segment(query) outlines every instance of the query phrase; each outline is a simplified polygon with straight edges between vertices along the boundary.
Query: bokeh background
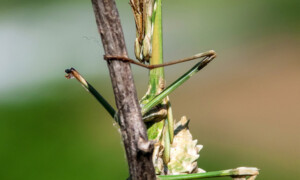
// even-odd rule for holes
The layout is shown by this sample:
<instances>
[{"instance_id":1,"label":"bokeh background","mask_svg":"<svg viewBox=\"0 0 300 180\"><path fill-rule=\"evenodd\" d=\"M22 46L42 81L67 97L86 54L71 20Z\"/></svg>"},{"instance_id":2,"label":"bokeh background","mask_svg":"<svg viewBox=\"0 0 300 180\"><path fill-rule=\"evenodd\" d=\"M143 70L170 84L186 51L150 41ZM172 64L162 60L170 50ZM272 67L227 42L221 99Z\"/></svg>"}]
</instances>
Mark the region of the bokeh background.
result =
<instances>
[{"instance_id":1,"label":"bokeh background","mask_svg":"<svg viewBox=\"0 0 300 180\"><path fill-rule=\"evenodd\" d=\"M268 0L252 1L230 0L223 1L217 0L163 0L164 54L166 61L185 57L200 52L213 49L218 53L218 58L177 90L170 96L176 120L185 115L191 119L190 128L195 138L204 145L198 165L207 171L226 169L242 166L254 166L262 169L258 179L300 179L299 169L300 163L300 6L299 0ZM118 129L108 114L75 80L65 80L64 75L64 68L75 67L83 75L114 105L114 100L106 63L102 59L103 51L90 1L84 0L0 0L0 15L0 180L43 180L124 179L128 177L127 164ZM133 57L133 44L135 36L135 27L131 10L128 1L117 1L129 53ZM141 98L147 89L147 70L132 66L138 93ZM192 66L193 62L166 68L167 83L170 83Z\"/></svg>"}]
</instances>

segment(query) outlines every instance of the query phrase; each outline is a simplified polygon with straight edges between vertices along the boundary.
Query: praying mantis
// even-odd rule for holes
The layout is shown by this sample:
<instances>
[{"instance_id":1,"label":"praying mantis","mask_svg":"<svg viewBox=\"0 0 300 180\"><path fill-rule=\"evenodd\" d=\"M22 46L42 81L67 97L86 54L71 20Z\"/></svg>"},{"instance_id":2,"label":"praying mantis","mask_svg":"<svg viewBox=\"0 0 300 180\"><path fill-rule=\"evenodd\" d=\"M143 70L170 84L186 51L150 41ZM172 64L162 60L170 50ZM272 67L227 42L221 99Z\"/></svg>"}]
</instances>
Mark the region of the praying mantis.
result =
<instances>
[{"instance_id":1,"label":"praying mantis","mask_svg":"<svg viewBox=\"0 0 300 180\"><path fill-rule=\"evenodd\" d=\"M148 130L148 138L159 142L155 146L152 160L154 164L157 174L170 174L174 173L169 165L171 162L171 145L174 139L174 120L170 101L168 95L198 71L204 67L216 57L216 53L212 50L207 52L198 54L188 58L186 58L168 63L163 63L162 31L161 0L130 0L130 4L132 8L136 25L135 54L136 58L142 63L148 63L151 65L145 66L135 62L133 63L150 69L148 90L144 96L140 101L143 118L146 123ZM164 66L185 62L189 60L197 59L198 58L203 58L202 60L168 87L165 88ZM186 173L197 172L194 167L192 170L182 170ZM184 172L175 172L179 174ZM160 156L162 157L162 161L160 160ZM167 173L165 170L167 165ZM191 164L194 162L188 162Z\"/></svg>"},{"instance_id":2,"label":"praying mantis","mask_svg":"<svg viewBox=\"0 0 300 180\"><path fill-rule=\"evenodd\" d=\"M129 58L112 56L104 56L104 60L116 60L125 61L149 69L149 86L147 92L140 101L142 117L147 127L148 139L156 142L154 146L153 161L157 174L173 174L164 169L171 160L170 152L172 143L174 138L174 120L170 101L168 95L185 82L192 76L198 72L216 57L216 53L212 50L204 53L200 53L193 56L165 63L163 63L162 50L162 31L161 8L161 0L131 0L130 3L134 14L136 26L135 54L138 61ZM165 87L164 67L197 59L202 58L198 63L169 86ZM112 107L76 70L72 68L66 71L68 78L75 77L88 91L92 93L95 97L106 109L115 120L118 121L118 117L117 113ZM195 170L196 166L187 172L190 173ZM196 152L194 157L199 157Z\"/></svg>"},{"instance_id":3,"label":"praying mantis","mask_svg":"<svg viewBox=\"0 0 300 180\"><path fill-rule=\"evenodd\" d=\"M136 25L136 37L134 45L134 50L137 61L126 57L112 56L104 56L104 60L117 60L127 62L149 69L149 83L147 92L140 101L141 111L143 119L147 127L148 139L155 142L152 160L159 179L189 179L228 176L236 176L240 175L247 176L258 175L257 169L251 169L251 172L247 170L241 172L236 169L212 172L206 174L199 170L197 166L198 153L203 146L196 145L197 141L189 139L193 149L188 151L195 151L194 156L188 156L189 160L179 159L174 158L171 152L174 140L176 136L181 129L186 129L185 134L192 136L187 129L188 121L185 117L175 126L171 105L168 95L184 83L191 77L202 69L216 57L216 52L212 50L189 57L165 63L163 63L162 30L162 21L161 6L162 0L130 0L130 4L133 12ZM65 70L67 79L75 77L101 104L118 123L118 113L92 85L87 82L74 68ZM194 66L167 87L165 84L164 67L201 58ZM190 174L195 172L196 174L187 176L178 174ZM189 147L185 144L180 144L180 146ZM175 151L177 147L173 148Z\"/></svg>"}]
</instances>

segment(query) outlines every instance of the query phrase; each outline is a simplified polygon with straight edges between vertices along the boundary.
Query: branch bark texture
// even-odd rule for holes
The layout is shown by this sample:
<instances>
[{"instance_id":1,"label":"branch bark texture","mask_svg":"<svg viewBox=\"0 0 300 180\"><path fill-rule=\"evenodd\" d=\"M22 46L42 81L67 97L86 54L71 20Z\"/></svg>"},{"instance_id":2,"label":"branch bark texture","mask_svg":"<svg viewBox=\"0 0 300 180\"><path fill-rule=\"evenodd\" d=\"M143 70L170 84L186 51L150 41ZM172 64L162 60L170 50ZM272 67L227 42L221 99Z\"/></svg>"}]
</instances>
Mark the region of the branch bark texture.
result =
<instances>
[{"instance_id":1,"label":"branch bark texture","mask_svg":"<svg viewBox=\"0 0 300 180\"><path fill-rule=\"evenodd\" d=\"M129 63L116 60L108 60L107 62L113 87L114 94L119 116L120 126L128 162L131 180L148 180L156 178L152 160L152 154L151 145L148 140L145 125L142 120L141 112L134 83L130 65ZM92 0L93 7L99 32L101 37L106 56L117 56L128 57L125 41L121 25L117 8L114 0Z\"/></svg>"}]
</instances>

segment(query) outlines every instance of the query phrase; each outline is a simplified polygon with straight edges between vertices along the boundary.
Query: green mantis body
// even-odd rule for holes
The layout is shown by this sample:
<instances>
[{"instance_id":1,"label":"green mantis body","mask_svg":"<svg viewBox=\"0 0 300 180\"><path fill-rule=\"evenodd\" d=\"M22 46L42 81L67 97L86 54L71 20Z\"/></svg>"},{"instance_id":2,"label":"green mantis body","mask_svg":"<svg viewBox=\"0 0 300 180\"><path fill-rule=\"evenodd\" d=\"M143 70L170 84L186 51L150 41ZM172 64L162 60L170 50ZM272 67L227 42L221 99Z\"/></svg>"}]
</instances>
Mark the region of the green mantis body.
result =
<instances>
[{"instance_id":1,"label":"green mantis body","mask_svg":"<svg viewBox=\"0 0 300 180\"><path fill-rule=\"evenodd\" d=\"M174 83L169 88L165 88L164 67L160 67L155 69L151 69L149 73L149 79L148 90L140 102L142 109L142 115L148 129L148 139L158 142L155 146L153 157L153 161L157 174L164 174L161 169L167 169L165 168L159 168L159 153L163 153L162 157L164 166L166 166L170 161L170 145L172 144L174 136L174 122L171 104L167 95L173 90L179 86L186 80L182 79L188 79L193 73L188 73L183 76L181 80ZM152 65L163 64L163 54L162 31L162 13L161 7L162 0L130 0L134 14L136 23L137 35L135 43L135 54L137 59L144 63L148 62ZM143 7L142 12L144 13L138 13L140 12L138 7ZM140 23L139 19L143 19L143 23ZM198 64L196 68L197 70ZM163 150L159 149L163 148Z\"/></svg>"}]
</instances>

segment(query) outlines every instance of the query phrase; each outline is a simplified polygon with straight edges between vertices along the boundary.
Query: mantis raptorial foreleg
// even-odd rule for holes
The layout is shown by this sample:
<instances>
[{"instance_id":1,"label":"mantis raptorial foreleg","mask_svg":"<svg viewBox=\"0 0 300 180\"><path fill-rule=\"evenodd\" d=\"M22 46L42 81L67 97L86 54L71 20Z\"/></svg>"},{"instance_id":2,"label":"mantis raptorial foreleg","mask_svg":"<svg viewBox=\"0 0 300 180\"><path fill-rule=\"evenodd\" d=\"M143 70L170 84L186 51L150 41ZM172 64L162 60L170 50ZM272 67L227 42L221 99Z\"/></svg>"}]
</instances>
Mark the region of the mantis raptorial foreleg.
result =
<instances>
[{"instance_id":1,"label":"mantis raptorial foreleg","mask_svg":"<svg viewBox=\"0 0 300 180\"><path fill-rule=\"evenodd\" d=\"M167 117L168 112L167 110L167 106L165 105L161 105L154 107L143 115L143 121L146 122L156 122L161 120Z\"/></svg>"},{"instance_id":2,"label":"mantis raptorial foreleg","mask_svg":"<svg viewBox=\"0 0 300 180\"><path fill-rule=\"evenodd\" d=\"M150 56L151 58L152 47L151 42L152 44L153 23L152 18L155 12L154 7L155 0L130 0L130 4L132 8L134 15L136 26L136 37L134 46L135 50L135 55L138 60L142 62L149 62Z\"/></svg>"}]
</instances>

